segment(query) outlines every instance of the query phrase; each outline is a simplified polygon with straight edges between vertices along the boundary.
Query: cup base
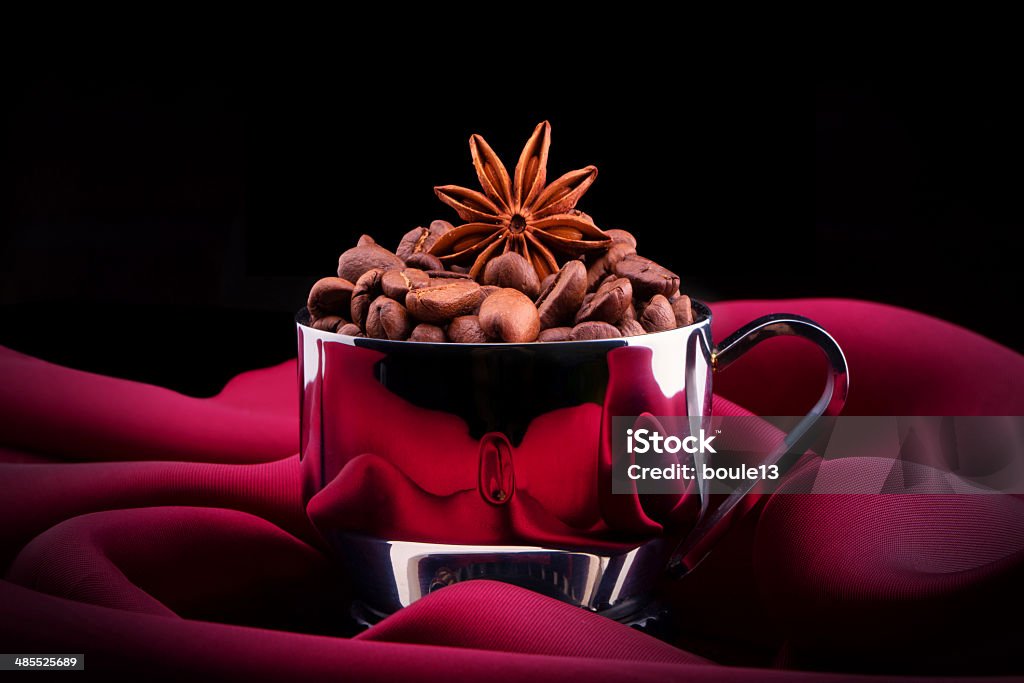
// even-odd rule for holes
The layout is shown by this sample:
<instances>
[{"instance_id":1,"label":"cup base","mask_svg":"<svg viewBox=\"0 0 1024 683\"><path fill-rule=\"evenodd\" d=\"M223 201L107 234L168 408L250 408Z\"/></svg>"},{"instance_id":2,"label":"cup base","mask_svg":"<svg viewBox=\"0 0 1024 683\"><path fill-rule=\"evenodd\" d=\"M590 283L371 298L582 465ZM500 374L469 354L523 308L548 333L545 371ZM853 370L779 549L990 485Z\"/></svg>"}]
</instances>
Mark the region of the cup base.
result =
<instances>
[{"instance_id":1,"label":"cup base","mask_svg":"<svg viewBox=\"0 0 1024 683\"><path fill-rule=\"evenodd\" d=\"M476 579L500 581L523 587L576 606L627 623L649 611L651 590L664 571L668 547L662 539L656 539L618 554L603 554L599 552L526 546L453 545L389 540L338 531L331 540L347 566L356 590L354 616L359 623L369 625L431 593L453 584Z\"/></svg>"}]
</instances>

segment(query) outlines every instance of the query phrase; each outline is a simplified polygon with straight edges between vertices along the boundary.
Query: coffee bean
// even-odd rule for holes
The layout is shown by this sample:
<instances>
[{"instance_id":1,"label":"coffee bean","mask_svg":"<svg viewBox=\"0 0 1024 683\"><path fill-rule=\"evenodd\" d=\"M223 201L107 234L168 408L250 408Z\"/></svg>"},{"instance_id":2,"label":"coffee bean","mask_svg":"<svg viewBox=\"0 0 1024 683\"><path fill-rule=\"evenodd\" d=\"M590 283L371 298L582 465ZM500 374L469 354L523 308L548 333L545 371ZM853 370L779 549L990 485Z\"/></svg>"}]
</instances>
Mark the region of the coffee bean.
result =
<instances>
[{"instance_id":1,"label":"coffee bean","mask_svg":"<svg viewBox=\"0 0 1024 683\"><path fill-rule=\"evenodd\" d=\"M613 242L610 248L589 267L587 274L587 287L588 291L595 289L608 275L614 273L614 267L625 257L635 253L635 248L624 242Z\"/></svg>"},{"instance_id":2,"label":"coffee bean","mask_svg":"<svg viewBox=\"0 0 1024 683\"><path fill-rule=\"evenodd\" d=\"M540 292L540 282L536 271L532 264L520 254L510 251L488 261L484 270L482 283L486 285L493 285L504 288L512 288L521 291L532 300L536 298Z\"/></svg>"},{"instance_id":3,"label":"coffee bean","mask_svg":"<svg viewBox=\"0 0 1024 683\"><path fill-rule=\"evenodd\" d=\"M541 291L542 293L547 290L550 285L554 280L557 274L558 273L550 273L542 280L541 285Z\"/></svg>"},{"instance_id":4,"label":"coffee bean","mask_svg":"<svg viewBox=\"0 0 1024 683\"><path fill-rule=\"evenodd\" d=\"M384 273L383 269L375 268L368 271L357 279L352 293L350 310L353 322L361 328L365 330L367 314L373 300L382 294L381 280Z\"/></svg>"},{"instance_id":5,"label":"coffee bean","mask_svg":"<svg viewBox=\"0 0 1024 683\"><path fill-rule=\"evenodd\" d=\"M397 301L404 301L407 294L410 290L428 286L430 279L425 272L414 268L405 268L400 270L396 269L387 271L381 276L381 287L385 295Z\"/></svg>"},{"instance_id":6,"label":"coffee bean","mask_svg":"<svg viewBox=\"0 0 1024 683\"><path fill-rule=\"evenodd\" d=\"M469 314L476 309L483 297L480 286L472 280L454 279L438 284L410 291L406 298L406 304L412 315L420 321L434 323L446 322L458 316Z\"/></svg>"},{"instance_id":7,"label":"coffee bean","mask_svg":"<svg viewBox=\"0 0 1024 683\"><path fill-rule=\"evenodd\" d=\"M671 295L679 288L680 281L678 276L649 259L631 253L620 260L612 269L615 274L629 279L639 299L652 297L656 294Z\"/></svg>"},{"instance_id":8,"label":"coffee bean","mask_svg":"<svg viewBox=\"0 0 1024 683\"><path fill-rule=\"evenodd\" d=\"M397 301L385 296L380 296L374 300L369 309L366 321L366 333L373 338L395 340L404 340L408 338L414 324L405 308Z\"/></svg>"},{"instance_id":9,"label":"coffee bean","mask_svg":"<svg viewBox=\"0 0 1024 683\"><path fill-rule=\"evenodd\" d=\"M621 337L621 334L617 328L612 325L605 322L591 321L578 324L572 328L570 335L570 339L576 341L593 340L613 338Z\"/></svg>"},{"instance_id":10,"label":"coffee bean","mask_svg":"<svg viewBox=\"0 0 1024 683\"><path fill-rule=\"evenodd\" d=\"M439 258L431 254L424 252L419 252L411 255L406 261L407 266L418 268L425 271L438 270L443 270L444 266Z\"/></svg>"},{"instance_id":11,"label":"coffee bean","mask_svg":"<svg viewBox=\"0 0 1024 683\"><path fill-rule=\"evenodd\" d=\"M395 250L396 255L404 261L407 261L413 254L425 251L420 246L428 240L430 236L430 230L424 227L416 227L405 234L400 241L399 245Z\"/></svg>"},{"instance_id":12,"label":"coffee bean","mask_svg":"<svg viewBox=\"0 0 1024 683\"><path fill-rule=\"evenodd\" d=\"M327 277L319 280L311 288L307 303L307 308L313 319L323 318L329 315L349 315L351 298L354 286L352 282L338 277Z\"/></svg>"},{"instance_id":13,"label":"coffee bean","mask_svg":"<svg viewBox=\"0 0 1024 683\"><path fill-rule=\"evenodd\" d=\"M594 293L595 295L602 294L617 288L621 288L628 283L628 279L623 278L611 275L604 281L601 284ZM629 291L631 294L632 292L631 282Z\"/></svg>"},{"instance_id":14,"label":"coffee bean","mask_svg":"<svg viewBox=\"0 0 1024 683\"><path fill-rule=\"evenodd\" d=\"M618 278L605 283L595 292L593 297L581 307L576 316L575 322L580 323L588 321L600 321L608 323L615 323L621 320L632 300L633 291L630 281L624 278Z\"/></svg>"},{"instance_id":15,"label":"coffee bean","mask_svg":"<svg viewBox=\"0 0 1024 683\"><path fill-rule=\"evenodd\" d=\"M572 327L553 327L541 331L538 337L538 342L546 342L569 341L572 330Z\"/></svg>"},{"instance_id":16,"label":"coffee bean","mask_svg":"<svg viewBox=\"0 0 1024 683\"><path fill-rule=\"evenodd\" d=\"M624 319L617 327L623 337L637 336L646 334L646 331L643 327L640 322L635 319Z\"/></svg>"},{"instance_id":17,"label":"coffee bean","mask_svg":"<svg viewBox=\"0 0 1024 683\"><path fill-rule=\"evenodd\" d=\"M614 240L606 255L607 260L610 272L624 257L636 254L635 245L623 241L616 242Z\"/></svg>"},{"instance_id":18,"label":"coffee bean","mask_svg":"<svg viewBox=\"0 0 1024 683\"><path fill-rule=\"evenodd\" d=\"M623 243L627 244L635 250L637 243L636 239L632 234L627 231L619 229L609 229L604 231L607 236L610 237L613 243Z\"/></svg>"},{"instance_id":19,"label":"coffee bean","mask_svg":"<svg viewBox=\"0 0 1024 683\"><path fill-rule=\"evenodd\" d=\"M447 333L451 341L459 343L484 343L488 341L487 337L480 325L480 321L478 315L466 315L454 318L448 327Z\"/></svg>"},{"instance_id":20,"label":"coffee bean","mask_svg":"<svg viewBox=\"0 0 1024 683\"><path fill-rule=\"evenodd\" d=\"M330 332L334 332L339 326L344 325L347 321L338 316L328 316L314 320L311 325L315 329Z\"/></svg>"},{"instance_id":21,"label":"coffee bean","mask_svg":"<svg viewBox=\"0 0 1024 683\"><path fill-rule=\"evenodd\" d=\"M492 294L496 292L501 290L502 288L497 286L491 285L482 285L480 289L483 295L479 304L482 305L483 301ZM477 309L472 313L478 315L479 313L479 306L477 306Z\"/></svg>"},{"instance_id":22,"label":"coffee bean","mask_svg":"<svg viewBox=\"0 0 1024 683\"><path fill-rule=\"evenodd\" d=\"M407 262L415 254L426 254L440 236L454 228L448 221L437 220L432 222L429 228L418 227L408 232L402 239L396 251L398 257Z\"/></svg>"},{"instance_id":23,"label":"coffee bean","mask_svg":"<svg viewBox=\"0 0 1024 683\"><path fill-rule=\"evenodd\" d=\"M676 327L675 317L672 306L664 295L657 294L644 307L640 320L643 329L650 333L670 330Z\"/></svg>"},{"instance_id":24,"label":"coffee bean","mask_svg":"<svg viewBox=\"0 0 1024 683\"><path fill-rule=\"evenodd\" d=\"M536 341L540 330L540 320L536 306L526 295L517 289L504 288L485 299L480 308L479 318L481 327L488 337L511 343L523 343Z\"/></svg>"},{"instance_id":25,"label":"coffee bean","mask_svg":"<svg viewBox=\"0 0 1024 683\"><path fill-rule=\"evenodd\" d=\"M674 314L676 325L681 327L692 324L694 320L690 298L685 295L681 295L672 303L672 307Z\"/></svg>"},{"instance_id":26,"label":"coffee bean","mask_svg":"<svg viewBox=\"0 0 1024 683\"><path fill-rule=\"evenodd\" d=\"M587 275L587 290L590 291L596 288L602 280L609 275L607 261L603 255L588 266Z\"/></svg>"},{"instance_id":27,"label":"coffee bean","mask_svg":"<svg viewBox=\"0 0 1024 683\"><path fill-rule=\"evenodd\" d=\"M537 300L537 306L542 328L549 328L573 321L577 311L583 302L587 284L587 274L583 263L577 260L572 260L564 264L541 294Z\"/></svg>"},{"instance_id":28,"label":"coffee bean","mask_svg":"<svg viewBox=\"0 0 1024 683\"><path fill-rule=\"evenodd\" d=\"M356 325L352 323L347 323L342 325L336 330L338 334L340 334L357 337L363 336L362 330Z\"/></svg>"},{"instance_id":29,"label":"coffee bean","mask_svg":"<svg viewBox=\"0 0 1024 683\"><path fill-rule=\"evenodd\" d=\"M630 287L624 291L632 294L632 289L631 284L627 279L614 276L611 276L603 282L594 293L595 297L600 294L604 294L615 289L622 289L628 285ZM632 298L630 298L630 303L632 302Z\"/></svg>"},{"instance_id":30,"label":"coffee bean","mask_svg":"<svg viewBox=\"0 0 1024 683\"><path fill-rule=\"evenodd\" d=\"M441 343L448 341L444 330L440 327L425 323L421 323L414 328L409 337L409 341Z\"/></svg>"},{"instance_id":31,"label":"coffee bean","mask_svg":"<svg viewBox=\"0 0 1024 683\"><path fill-rule=\"evenodd\" d=\"M446 270L429 270L424 272L433 280L449 280L453 279L470 280L472 279L468 274L455 272Z\"/></svg>"},{"instance_id":32,"label":"coffee bean","mask_svg":"<svg viewBox=\"0 0 1024 683\"><path fill-rule=\"evenodd\" d=\"M595 291L599 289L606 284L615 280L620 279L615 274L609 274L599 282L597 287L595 287L593 291Z\"/></svg>"},{"instance_id":33,"label":"coffee bean","mask_svg":"<svg viewBox=\"0 0 1024 683\"><path fill-rule=\"evenodd\" d=\"M375 244L368 243L352 248L341 254L338 264L338 276L355 283L366 271L375 268L387 269L404 267L404 262L391 252Z\"/></svg>"}]
</instances>

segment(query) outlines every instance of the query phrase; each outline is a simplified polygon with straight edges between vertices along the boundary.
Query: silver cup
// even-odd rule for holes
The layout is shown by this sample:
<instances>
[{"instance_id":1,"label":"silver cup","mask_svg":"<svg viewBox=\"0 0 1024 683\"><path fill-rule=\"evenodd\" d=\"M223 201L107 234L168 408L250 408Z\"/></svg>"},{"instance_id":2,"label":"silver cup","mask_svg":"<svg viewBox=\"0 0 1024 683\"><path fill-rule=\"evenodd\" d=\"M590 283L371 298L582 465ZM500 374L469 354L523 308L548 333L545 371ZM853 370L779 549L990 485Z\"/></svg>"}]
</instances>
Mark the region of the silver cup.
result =
<instances>
[{"instance_id":1,"label":"silver cup","mask_svg":"<svg viewBox=\"0 0 1024 683\"><path fill-rule=\"evenodd\" d=\"M297 315L303 493L319 531L348 567L367 622L393 612L431 592L460 581L487 578L521 585L589 610L626 621L644 606L656 581L664 575L681 576L705 555L718 527L748 491L742 488L712 507L704 490L690 492L699 503L693 525L677 538L636 538L637 529L607 527L602 534L553 534L541 537L518 522L538 502L556 508L584 499L610 517L627 496L611 494L608 442L613 415L685 415L693 429L709 426L713 376L762 340L781 335L801 336L817 344L828 360L826 387L812 410L789 434L776 459L804 450L811 426L820 416L839 414L848 392L847 364L839 345L819 325L798 315L775 314L752 321L716 347L712 342L710 308L694 301L694 324L656 334L594 341L515 344L442 344L357 338L313 329L305 309ZM353 492L352 476L338 477L345 469L363 467L369 459L415 490L438 467L476 486L458 492L461 519L484 520L464 539L441 523L429 529L406 522L416 511L392 509L386 476L355 483L370 490ZM596 488L553 497L542 463L559 463L567 444L573 444L579 486ZM385 538L380 528L396 529Z\"/></svg>"}]
</instances>

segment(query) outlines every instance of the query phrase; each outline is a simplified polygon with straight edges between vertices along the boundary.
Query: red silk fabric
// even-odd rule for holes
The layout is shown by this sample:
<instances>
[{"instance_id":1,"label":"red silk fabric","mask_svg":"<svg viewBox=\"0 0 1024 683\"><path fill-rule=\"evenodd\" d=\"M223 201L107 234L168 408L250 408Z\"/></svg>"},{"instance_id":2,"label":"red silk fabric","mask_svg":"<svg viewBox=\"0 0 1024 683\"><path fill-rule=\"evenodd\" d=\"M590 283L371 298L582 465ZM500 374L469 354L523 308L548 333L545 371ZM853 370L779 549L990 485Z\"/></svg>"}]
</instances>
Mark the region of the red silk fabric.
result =
<instances>
[{"instance_id":1,"label":"red silk fabric","mask_svg":"<svg viewBox=\"0 0 1024 683\"><path fill-rule=\"evenodd\" d=\"M353 638L331 626L345 622L346 579L328 558L310 519L380 530L394 524L415 534L476 533L485 541L495 526L479 518L468 495L419 488L409 473L366 455L332 485L362 491L332 498L332 506L303 505L297 449L297 392L295 362L240 375L212 399L192 399L164 389L77 372L0 348L0 551L6 577L0 583L0 641L7 652L86 652L87 670L134 674L157 671L168 677L229 675L250 680L525 680L585 676L589 680L821 680L820 671L875 671L889 673L1021 673L1012 648L1021 636L1015 613L1008 627L993 619L1020 590L1024 576L1024 501L1014 496L887 496L775 495L738 523L704 564L680 583L663 586L663 597L681 617L669 644L525 590L491 582L471 582L444 589ZM849 300L733 301L713 305L716 340L765 312L804 314L825 326L844 348L852 372L847 415L1024 415L1024 357L964 329L906 310ZM715 377L716 413L801 414L819 394L824 361L802 340L776 338ZM536 497L516 513L515 528L553 542L658 531L656 504L622 497L621 509L594 510L593 501L535 482ZM585 405L564 418L593 419ZM337 504L368 498L375 506Z\"/></svg>"}]
</instances>

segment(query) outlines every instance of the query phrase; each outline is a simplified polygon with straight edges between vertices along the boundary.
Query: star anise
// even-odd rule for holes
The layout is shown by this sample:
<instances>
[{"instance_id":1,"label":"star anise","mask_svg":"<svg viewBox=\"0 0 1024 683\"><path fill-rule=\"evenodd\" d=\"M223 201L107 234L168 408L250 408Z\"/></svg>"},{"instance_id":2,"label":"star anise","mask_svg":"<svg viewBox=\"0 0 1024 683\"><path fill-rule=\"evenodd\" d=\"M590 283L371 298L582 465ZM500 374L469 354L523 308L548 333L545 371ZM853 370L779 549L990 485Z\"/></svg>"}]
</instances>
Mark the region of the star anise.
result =
<instances>
[{"instance_id":1,"label":"star anise","mask_svg":"<svg viewBox=\"0 0 1024 683\"><path fill-rule=\"evenodd\" d=\"M567 260L589 251L608 249L611 239L585 215L573 208L596 178L598 168L591 166L569 172L545 187L547 161L550 142L550 124L545 121L538 125L524 147L516 167L513 182L501 161L482 137L475 134L470 137L470 150L483 193L459 186L449 185L434 188L439 198L454 209L466 223L444 234L429 250L447 266L472 264L470 276L480 280L488 260L510 251L519 253L531 263L541 280L561 267L555 253Z\"/></svg>"}]
</instances>

